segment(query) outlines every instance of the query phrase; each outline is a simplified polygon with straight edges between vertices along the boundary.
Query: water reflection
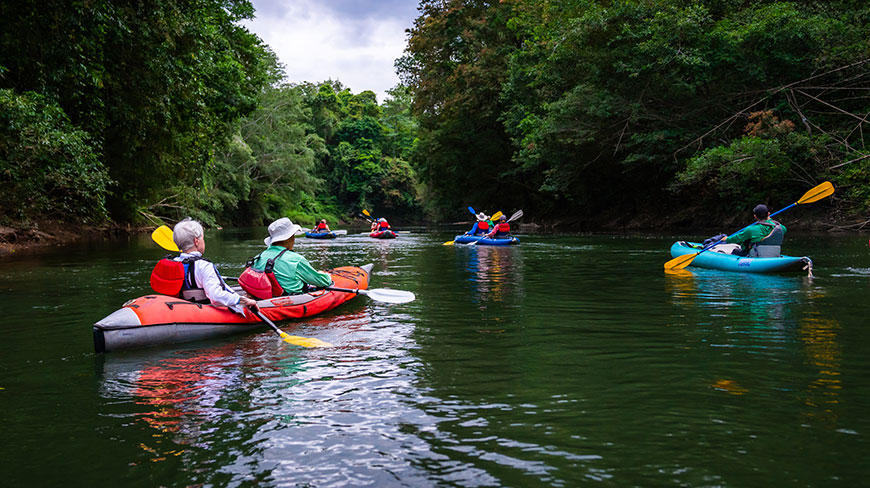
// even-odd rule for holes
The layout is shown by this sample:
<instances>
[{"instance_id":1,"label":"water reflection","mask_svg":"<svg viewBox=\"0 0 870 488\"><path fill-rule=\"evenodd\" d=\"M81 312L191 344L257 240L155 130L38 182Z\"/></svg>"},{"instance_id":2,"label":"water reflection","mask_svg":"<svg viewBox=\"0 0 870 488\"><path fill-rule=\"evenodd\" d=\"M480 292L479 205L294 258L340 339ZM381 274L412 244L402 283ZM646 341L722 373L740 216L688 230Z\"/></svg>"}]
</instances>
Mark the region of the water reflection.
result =
<instances>
[{"instance_id":1,"label":"water reflection","mask_svg":"<svg viewBox=\"0 0 870 488\"><path fill-rule=\"evenodd\" d=\"M789 326L795 326L797 321L791 306L798 302L820 296L821 289L813 286L812 278L805 277L718 272L709 270L684 270L671 271L665 274L666 291L670 294L674 303L687 309L706 312L712 321L719 317L733 323L743 323L767 329L783 329Z\"/></svg>"},{"instance_id":2,"label":"water reflection","mask_svg":"<svg viewBox=\"0 0 870 488\"><path fill-rule=\"evenodd\" d=\"M523 264L522 253L512 248L488 246L467 246L467 259L464 264L465 270L471 274L466 281L470 289L472 302L482 310L486 308L486 303L492 301L503 301L509 296L521 297L523 293Z\"/></svg>"},{"instance_id":3,"label":"water reflection","mask_svg":"<svg viewBox=\"0 0 870 488\"><path fill-rule=\"evenodd\" d=\"M840 402L839 398L842 388L840 365L842 353L838 338L840 325L837 321L818 316L809 316L800 321L799 336L804 344L808 363L814 371L813 377L803 393L803 401L807 408L806 415L809 419L817 421L827 428L837 428L837 415L835 408Z\"/></svg>"}]
</instances>

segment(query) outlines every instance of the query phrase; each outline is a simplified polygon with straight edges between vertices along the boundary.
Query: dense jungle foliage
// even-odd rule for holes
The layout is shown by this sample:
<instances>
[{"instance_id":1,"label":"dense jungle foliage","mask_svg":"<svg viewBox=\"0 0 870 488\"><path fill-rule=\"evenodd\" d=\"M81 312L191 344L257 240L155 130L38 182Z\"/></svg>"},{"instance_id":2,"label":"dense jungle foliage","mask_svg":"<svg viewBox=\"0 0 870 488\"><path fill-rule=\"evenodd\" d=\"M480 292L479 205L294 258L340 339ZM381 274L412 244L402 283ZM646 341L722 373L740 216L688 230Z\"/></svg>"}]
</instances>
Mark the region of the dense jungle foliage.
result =
<instances>
[{"instance_id":1,"label":"dense jungle foliage","mask_svg":"<svg viewBox=\"0 0 870 488\"><path fill-rule=\"evenodd\" d=\"M363 205L389 215L418 211L416 179L408 158L415 142L416 124L411 116L408 90L397 88L381 106L371 91L355 95L337 82L291 86L282 84L283 72L270 48L238 23L255 13L248 0L207 0L158 2L45 0L0 2L0 185L0 223L23 224L49 218L101 223L110 219L119 223L152 224L191 215L209 224L257 225L286 214L304 225L319 217L337 218L357 213Z\"/></svg>"},{"instance_id":2,"label":"dense jungle foliage","mask_svg":"<svg viewBox=\"0 0 870 488\"><path fill-rule=\"evenodd\" d=\"M431 208L442 214L468 203L490 208L524 208L540 215L579 215L597 223L626 221L639 212L653 217L651 223L678 224L695 216L749 207L759 201L785 206L823 179L833 180L842 208L867 210L870 200L870 157L864 135L870 104L870 4L863 1L621 0L422 0L420 16L410 32L406 55L396 65L414 95L414 111L420 122L415 160Z\"/></svg>"},{"instance_id":3,"label":"dense jungle foliage","mask_svg":"<svg viewBox=\"0 0 870 488\"><path fill-rule=\"evenodd\" d=\"M589 224L675 225L764 202L783 207L826 178L837 186L836 207L854 215L870 210L870 159L863 128L870 113L870 4L860 0L745 1L741 0L420 0L420 15L409 30L406 54L395 63L402 81L380 105L370 90L355 94L336 81L285 85L283 70L269 47L239 23L255 13L249 0L170 0L147 5L136 1L9 0L0 6L0 224L19 224L53 218L98 223L152 224L191 215L213 225L257 225L284 214L305 225L317 218L349 218L365 208L390 216L441 220L467 216L466 205L493 211L523 208L528 216L554 219L570 215Z\"/></svg>"}]
</instances>

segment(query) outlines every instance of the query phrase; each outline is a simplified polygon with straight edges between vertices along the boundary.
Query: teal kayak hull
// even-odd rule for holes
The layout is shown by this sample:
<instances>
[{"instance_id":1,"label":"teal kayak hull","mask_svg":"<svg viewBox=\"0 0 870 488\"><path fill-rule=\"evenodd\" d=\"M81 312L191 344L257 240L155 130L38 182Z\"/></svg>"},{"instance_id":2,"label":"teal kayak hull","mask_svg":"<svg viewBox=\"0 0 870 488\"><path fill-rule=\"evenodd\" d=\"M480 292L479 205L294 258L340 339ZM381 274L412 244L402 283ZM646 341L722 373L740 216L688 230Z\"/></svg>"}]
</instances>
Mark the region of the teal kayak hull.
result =
<instances>
[{"instance_id":1,"label":"teal kayak hull","mask_svg":"<svg viewBox=\"0 0 870 488\"><path fill-rule=\"evenodd\" d=\"M812 268L812 261L807 257L782 256L769 258L753 257L744 257L716 252L714 248L700 254L691 261L691 266L710 269L747 273L773 273L808 270ZM670 250L672 258L688 254L695 254L703 248L702 244L683 241L678 241L672 245Z\"/></svg>"}]
</instances>

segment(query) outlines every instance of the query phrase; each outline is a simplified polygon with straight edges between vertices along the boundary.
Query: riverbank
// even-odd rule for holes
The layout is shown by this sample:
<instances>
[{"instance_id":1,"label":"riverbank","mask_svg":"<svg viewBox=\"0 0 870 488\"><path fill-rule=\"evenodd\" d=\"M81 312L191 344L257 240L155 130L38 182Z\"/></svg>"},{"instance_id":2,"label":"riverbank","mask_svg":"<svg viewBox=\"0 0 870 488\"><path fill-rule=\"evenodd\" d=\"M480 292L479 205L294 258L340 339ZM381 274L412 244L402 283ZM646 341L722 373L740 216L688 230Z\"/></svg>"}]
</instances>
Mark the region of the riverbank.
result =
<instances>
[{"instance_id":1,"label":"riverbank","mask_svg":"<svg viewBox=\"0 0 870 488\"><path fill-rule=\"evenodd\" d=\"M0 226L0 259L29 253L40 249L63 246L97 236L113 237L125 234L132 234L149 230L148 228L116 225L95 226L57 221L44 221L17 226Z\"/></svg>"}]
</instances>

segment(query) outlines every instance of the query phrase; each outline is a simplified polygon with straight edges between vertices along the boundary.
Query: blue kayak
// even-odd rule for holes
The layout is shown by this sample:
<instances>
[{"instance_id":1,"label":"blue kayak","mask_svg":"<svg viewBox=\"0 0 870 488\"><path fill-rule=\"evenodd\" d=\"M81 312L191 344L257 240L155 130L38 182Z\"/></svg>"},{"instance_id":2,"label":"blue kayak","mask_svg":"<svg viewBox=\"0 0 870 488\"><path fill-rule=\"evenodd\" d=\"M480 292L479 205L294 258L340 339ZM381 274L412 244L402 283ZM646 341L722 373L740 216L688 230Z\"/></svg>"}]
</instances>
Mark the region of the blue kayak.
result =
<instances>
[{"instance_id":1,"label":"blue kayak","mask_svg":"<svg viewBox=\"0 0 870 488\"><path fill-rule=\"evenodd\" d=\"M454 242L460 244L467 244L476 243L476 245L505 246L513 245L521 243L517 237L500 238L487 238L481 235L475 236L465 234L454 237Z\"/></svg>"},{"instance_id":2,"label":"blue kayak","mask_svg":"<svg viewBox=\"0 0 870 488\"><path fill-rule=\"evenodd\" d=\"M716 250L721 246L716 246L700 254L691 262L691 266L718 270L748 273L771 273L807 270L812 270L812 261L807 257L797 257L782 255L778 257L747 257L730 254L732 246L726 245L720 250ZM673 257L696 253L704 247L702 244L683 241L678 241L672 245L670 252Z\"/></svg>"},{"instance_id":3,"label":"blue kayak","mask_svg":"<svg viewBox=\"0 0 870 488\"><path fill-rule=\"evenodd\" d=\"M337 237L336 233L330 232L323 232L317 233L309 232L305 232L305 236L309 238L320 239L333 239Z\"/></svg>"}]
</instances>

